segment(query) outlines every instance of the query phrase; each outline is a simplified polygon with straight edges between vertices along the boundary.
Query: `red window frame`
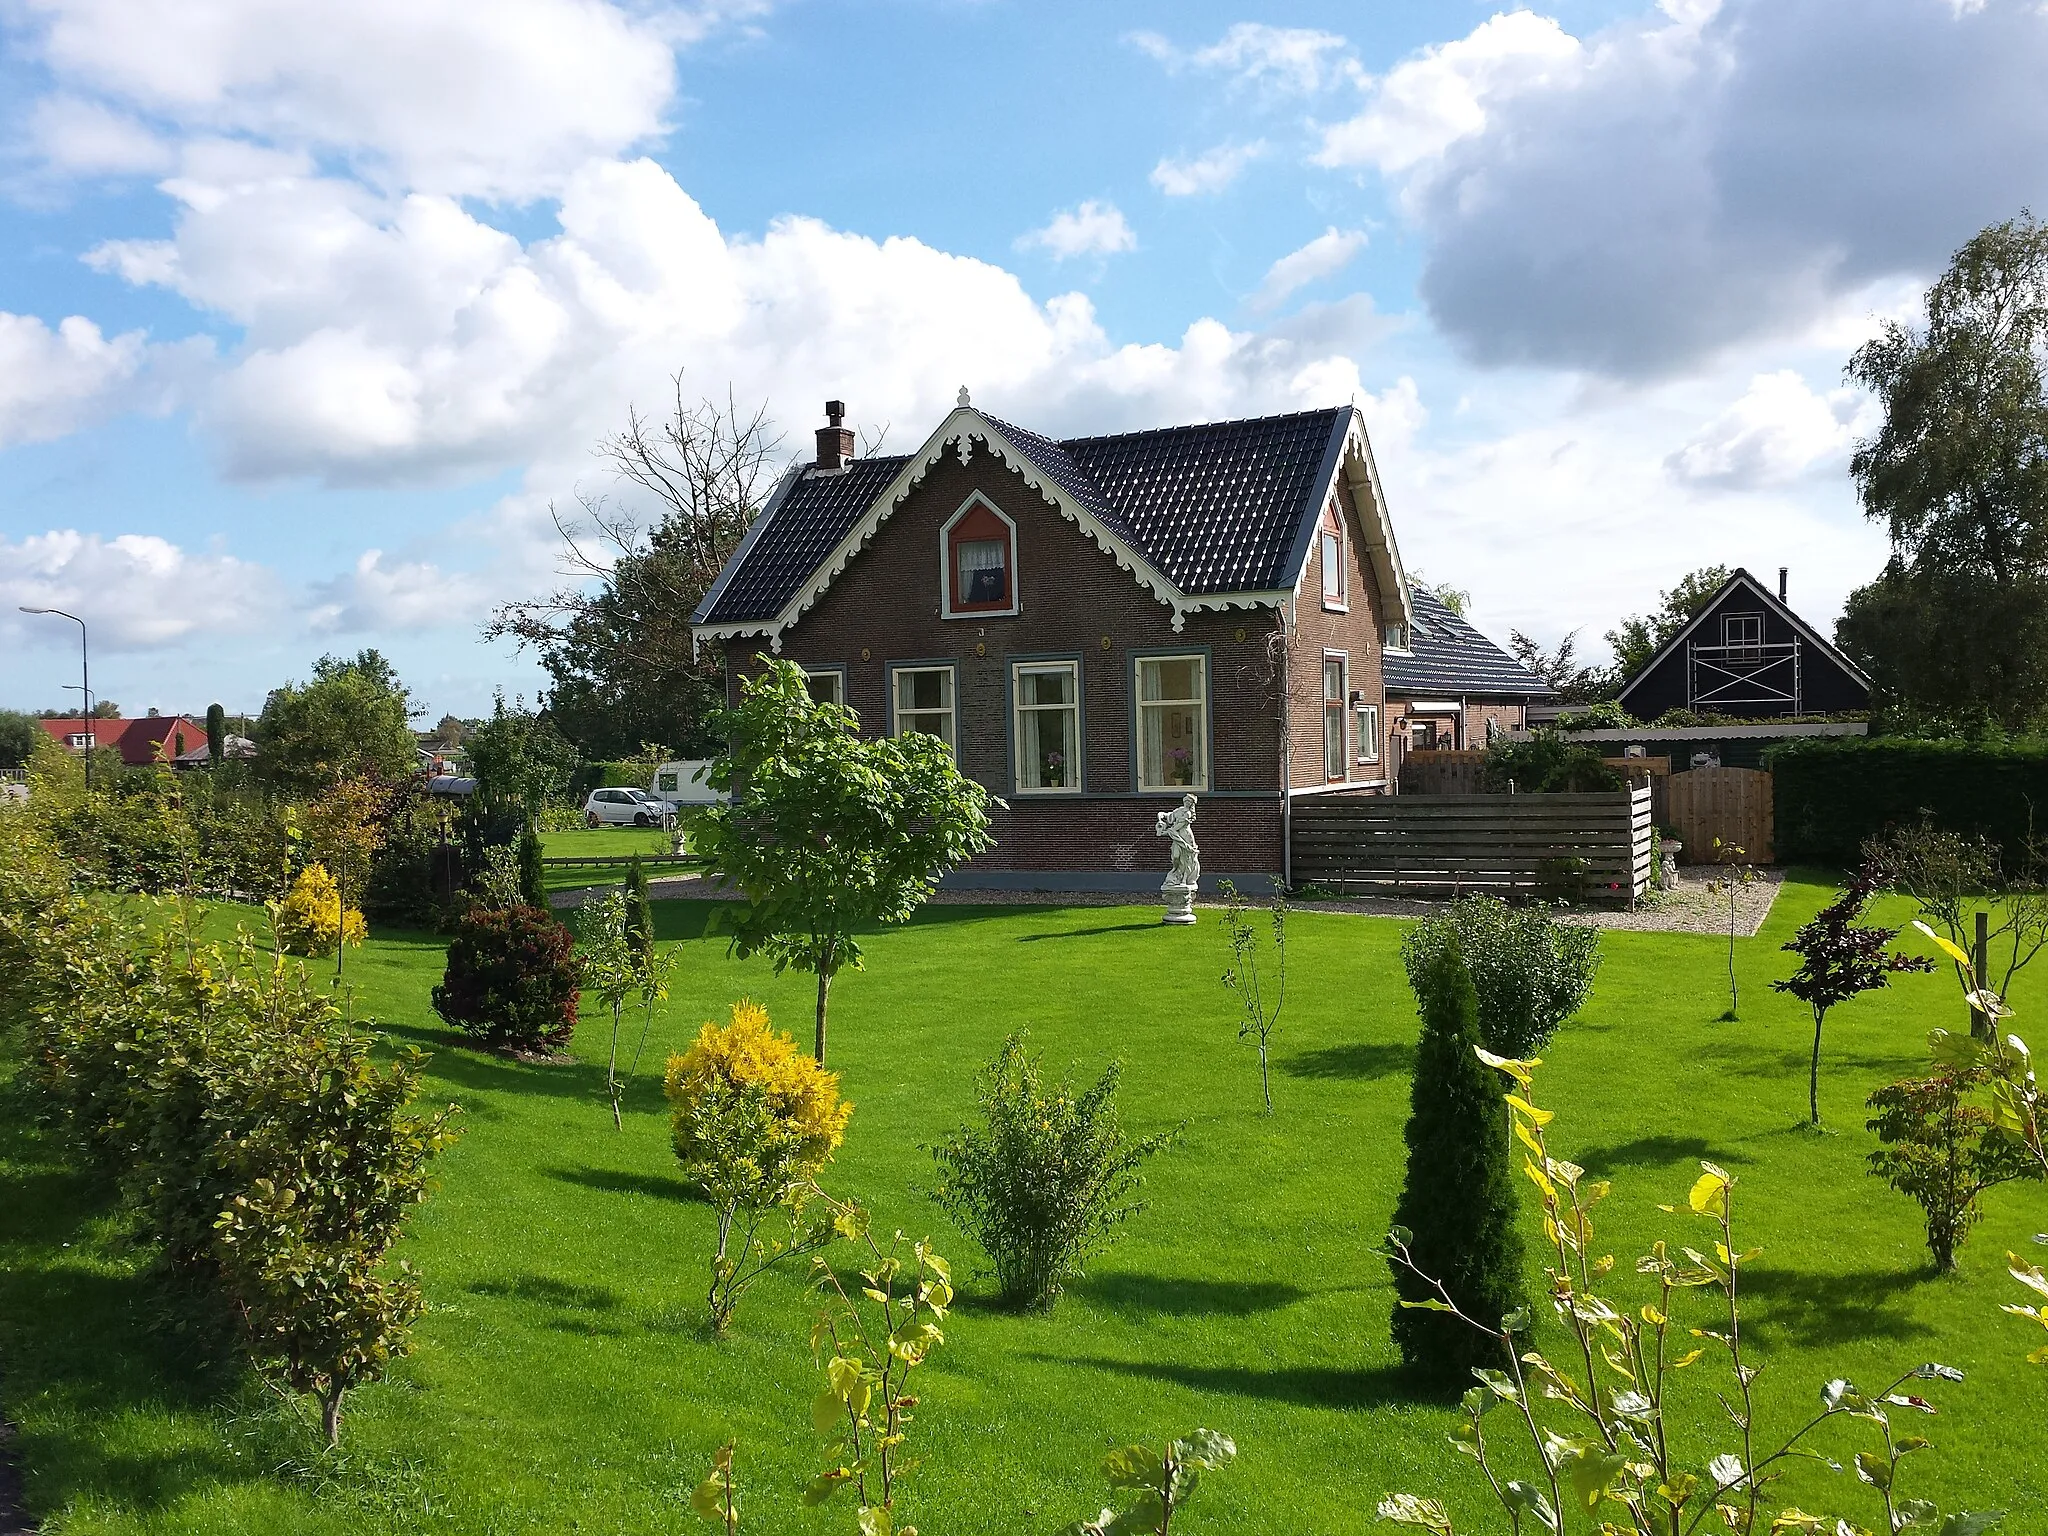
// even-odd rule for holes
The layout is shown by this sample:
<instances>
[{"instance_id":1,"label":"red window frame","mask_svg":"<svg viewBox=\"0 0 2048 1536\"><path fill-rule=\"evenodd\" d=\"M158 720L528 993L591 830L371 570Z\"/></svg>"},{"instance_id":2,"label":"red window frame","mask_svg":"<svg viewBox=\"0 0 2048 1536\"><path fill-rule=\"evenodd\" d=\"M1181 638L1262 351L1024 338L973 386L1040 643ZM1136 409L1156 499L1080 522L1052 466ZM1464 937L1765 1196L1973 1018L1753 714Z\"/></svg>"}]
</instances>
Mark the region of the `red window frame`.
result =
<instances>
[{"instance_id":1,"label":"red window frame","mask_svg":"<svg viewBox=\"0 0 2048 1536\"><path fill-rule=\"evenodd\" d=\"M1018 607L1016 543L1013 526L988 504L977 499L953 519L945 530L943 551L948 617L1010 613ZM957 556L958 546L965 542L999 542L1004 545L1006 594L999 600L971 603L964 600Z\"/></svg>"}]
</instances>

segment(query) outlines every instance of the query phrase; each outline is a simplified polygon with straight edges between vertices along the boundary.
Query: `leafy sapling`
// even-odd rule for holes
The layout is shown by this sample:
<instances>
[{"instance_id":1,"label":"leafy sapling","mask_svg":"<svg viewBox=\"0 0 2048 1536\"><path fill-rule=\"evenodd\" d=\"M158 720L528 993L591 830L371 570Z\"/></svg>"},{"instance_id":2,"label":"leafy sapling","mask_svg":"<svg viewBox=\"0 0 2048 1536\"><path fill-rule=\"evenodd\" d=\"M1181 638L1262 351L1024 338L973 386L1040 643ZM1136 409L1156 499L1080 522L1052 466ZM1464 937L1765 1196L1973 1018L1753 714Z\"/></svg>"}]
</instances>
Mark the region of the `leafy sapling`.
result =
<instances>
[{"instance_id":1,"label":"leafy sapling","mask_svg":"<svg viewBox=\"0 0 2048 1536\"><path fill-rule=\"evenodd\" d=\"M584 909L582 966L584 983L609 1010L611 1024L605 1083L616 1130L622 1128L623 1080L618 1071L619 1042L625 1001L638 989L641 969L640 955L628 931L629 910L625 893L614 890Z\"/></svg>"},{"instance_id":2,"label":"leafy sapling","mask_svg":"<svg viewBox=\"0 0 2048 1536\"><path fill-rule=\"evenodd\" d=\"M1122 1512L1105 1509L1094 1519L1077 1522L1065 1528L1060 1536L1170 1536L1174 1516L1181 1511L1197 1488L1202 1471L1219 1472L1235 1458L1236 1448L1231 1438L1211 1430L1199 1428L1161 1448L1133 1443L1114 1451L1104 1460L1104 1474L1112 1490L1135 1496Z\"/></svg>"},{"instance_id":3,"label":"leafy sapling","mask_svg":"<svg viewBox=\"0 0 2048 1536\"><path fill-rule=\"evenodd\" d=\"M1224 922L1232 957L1221 980L1237 994L1241 1010L1238 1039L1254 1041L1258 1052L1265 1114L1273 1114L1269 1059L1270 1042L1278 1030L1286 989L1286 923L1288 908L1285 894L1276 892L1268 908L1272 933L1274 995L1268 1004L1260 964L1261 945L1244 900L1233 881L1225 879L1220 886L1227 899Z\"/></svg>"},{"instance_id":4,"label":"leafy sapling","mask_svg":"<svg viewBox=\"0 0 2048 1536\"><path fill-rule=\"evenodd\" d=\"M1830 1009L1862 993L1886 987L1894 973L1933 970L1933 963L1924 958L1898 954L1887 948L1900 930L1856 923L1874 891L1866 878L1858 877L1833 902L1799 929L1783 949L1800 955L1802 963L1792 977L1771 983L1774 990L1789 993L1809 1005L1814 1025L1809 1082L1810 1125L1819 1127L1818 1080L1824 1021Z\"/></svg>"},{"instance_id":5,"label":"leafy sapling","mask_svg":"<svg viewBox=\"0 0 2048 1536\"><path fill-rule=\"evenodd\" d=\"M1721 1017L1722 1023L1739 1020L1739 988L1735 966L1738 917L1738 892L1756 880L1755 870L1743 861L1746 849L1715 838L1711 849L1713 860L1722 870L1721 877L1708 883L1710 893L1725 895L1727 900L1727 971L1730 989L1730 1006Z\"/></svg>"},{"instance_id":6,"label":"leafy sapling","mask_svg":"<svg viewBox=\"0 0 2048 1536\"><path fill-rule=\"evenodd\" d=\"M913 1464L902 1449L918 1398L908 1390L911 1376L944 1340L941 1326L954 1299L948 1264L923 1239L912 1243L899 1231L886 1249L874 1238L866 1211L853 1203L832 1205L835 1232L865 1249L853 1289L823 1253L813 1259L815 1282L828 1301L813 1330L812 1344L826 1381L813 1403L813 1427L827 1439L828 1466L813 1479L803 1497L807 1505L822 1504L847 1486L854 1490L862 1536L916 1536L915 1527L894 1524L900 1480Z\"/></svg>"},{"instance_id":7,"label":"leafy sapling","mask_svg":"<svg viewBox=\"0 0 2048 1536\"><path fill-rule=\"evenodd\" d=\"M1991 1074L1981 1060L1964 1065L1938 1065L1928 1076L1901 1080L1876 1090L1866 1102L1876 1112L1868 1123L1881 1145L1867 1158L1871 1171L1922 1207L1929 1251L1939 1273L1954 1272L1960 1247L1981 1215L1977 1201L1985 1191L2000 1184L2040 1175L2023 1142L1996 1127L1994 1112L1978 1102Z\"/></svg>"},{"instance_id":8,"label":"leafy sapling","mask_svg":"<svg viewBox=\"0 0 2048 1536\"><path fill-rule=\"evenodd\" d=\"M740 1522L740 1494L734 1467L735 1442L727 1441L714 1455L711 1471L693 1490L690 1503L691 1510L702 1518L722 1527L727 1536L737 1536Z\"/></svg>"}]
</instances>

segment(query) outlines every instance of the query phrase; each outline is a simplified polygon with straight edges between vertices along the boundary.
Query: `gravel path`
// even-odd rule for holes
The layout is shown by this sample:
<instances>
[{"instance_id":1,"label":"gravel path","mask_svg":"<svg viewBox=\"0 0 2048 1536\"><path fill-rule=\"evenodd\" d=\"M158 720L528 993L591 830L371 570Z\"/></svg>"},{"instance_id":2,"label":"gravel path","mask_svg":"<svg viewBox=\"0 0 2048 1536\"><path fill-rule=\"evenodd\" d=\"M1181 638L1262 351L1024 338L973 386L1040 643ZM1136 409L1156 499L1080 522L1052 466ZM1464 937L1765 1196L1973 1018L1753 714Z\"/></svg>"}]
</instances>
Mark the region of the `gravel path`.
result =
<instances>
[{"instance_id":1,"label":"gravel path","mask_svg":"<svg viewBox=\"0 0 2048 1536\"><path fill-rule=\"evenodd\" d=\"M1710 884L1720 871L1710 866L1681 867L1679 886L1671 892L1657 892L1634 910L1599 907L1573 909L1571 917L1600 927L1632 931L1723 933L1727 932L1727 897ZM945 905L1131 906L1148 904L1139 893L971 890L942 888L931 899ZM1784 877L1781 870L1759 869L1749 884L1736 888L1736 932L1753 937L1767 916ZM1419 918L1439 908L1440 902L1414 898L1369 898L1347 901L1305 901L1293 903L1294 910ZM703 876L651 880L651 894L658 899L720 900L722 891ZM550 904L561 909L578 908L613 887L600 886L553 893ZM1196 905L1215 908L1224 905L1220 898L1202 897Z\"/></svg>"}]
</instances>

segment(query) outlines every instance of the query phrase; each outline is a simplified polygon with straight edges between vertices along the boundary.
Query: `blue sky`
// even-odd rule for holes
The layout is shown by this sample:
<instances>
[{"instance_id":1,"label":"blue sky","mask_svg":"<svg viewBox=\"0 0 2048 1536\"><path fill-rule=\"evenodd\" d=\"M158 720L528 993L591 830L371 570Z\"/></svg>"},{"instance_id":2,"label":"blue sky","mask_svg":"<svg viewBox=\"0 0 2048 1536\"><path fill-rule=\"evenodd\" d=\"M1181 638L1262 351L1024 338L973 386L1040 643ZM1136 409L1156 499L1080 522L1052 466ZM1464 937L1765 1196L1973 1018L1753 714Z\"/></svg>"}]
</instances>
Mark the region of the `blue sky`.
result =
<instances>
[{"instance_id":1,"label":"blue sky","mask_svg":"<svg viewBox=\"0 0 2048 1536\"><path fill-rule=\"evenodd\" d=\"M901 448L925 435L963 382L983 405L1052 433L1098 431L1358 400L1365 407L1408 564L1472 589L1485 628L1596 636L1695 563L1790 564L1796 605L1823 624L1884 556L1847 485L1846 456L1871 407L1841 385L1841 362L1886 317L1904 317L1955 244L2048 192L2048 16L2001 0L1703 0L1541 6L876 3L362 0L339 13L306 0L11 0L0 23L0 704L53 705L71 674L71 626L19 617L17 603L74 607L94 623L97 686L128 708L250 707L326 649L385 648L433 711L482 709L493 685L531 691L532 663L476 638L492 604L554 583L546 506L607 487L587 449L682 367L692 387L766 401L797 447L829 394Z\"/></svg>"}]
</instances>

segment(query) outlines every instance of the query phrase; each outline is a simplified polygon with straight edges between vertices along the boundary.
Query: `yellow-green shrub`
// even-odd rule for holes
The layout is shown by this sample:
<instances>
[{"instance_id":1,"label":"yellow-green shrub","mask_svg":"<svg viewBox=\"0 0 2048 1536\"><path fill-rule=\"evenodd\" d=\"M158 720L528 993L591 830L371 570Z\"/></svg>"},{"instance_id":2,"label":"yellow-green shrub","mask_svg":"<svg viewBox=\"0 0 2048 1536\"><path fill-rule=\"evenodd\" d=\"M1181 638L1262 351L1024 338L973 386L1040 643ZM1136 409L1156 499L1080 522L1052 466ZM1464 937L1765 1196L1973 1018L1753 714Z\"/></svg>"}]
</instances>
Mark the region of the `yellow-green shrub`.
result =
<instances>
[{"instance_id":1,"label":"yellow-green shrub","mask_svg":"<svg viewBox=\"0 0 2048 1536\"><path fill-rule=\"evenodd\" d=\"M766 1009L744 998L733 1006L729 1024L705 1023L689 1051L669 1058L665 1080L675 1150L685 1170L718 1211L718 1229L708 1301L714 1331L724 1331L745 1289L775 1262L814 1251L831 1239L831 1217L806 1225L803 1218L817 1175L841 1143L853 1107L839 1099L837 1075L824 1071L786 1035L774 1032ZM786 1238L764 1238L760 1231L771 1212L786 1211L790 1229Z\"/></svg>"},{"instance_id":2,"label":"yellow-green shrub","mask_svg":"<svg viewBox=\"0 0 2048 1536\"><path fill-rule=\"evenodd\" d=\"M359 909L343 908L335 880L321 864L313 863L303 868L276 914L275 923L279 946L291 954L313 957L328 956L335 952L337 931L348 945L358 948L366 938L366 924Z\"/></svg>"}]
</instances>

